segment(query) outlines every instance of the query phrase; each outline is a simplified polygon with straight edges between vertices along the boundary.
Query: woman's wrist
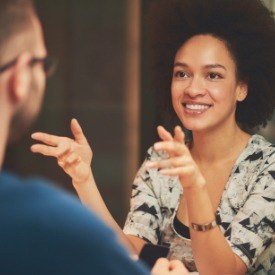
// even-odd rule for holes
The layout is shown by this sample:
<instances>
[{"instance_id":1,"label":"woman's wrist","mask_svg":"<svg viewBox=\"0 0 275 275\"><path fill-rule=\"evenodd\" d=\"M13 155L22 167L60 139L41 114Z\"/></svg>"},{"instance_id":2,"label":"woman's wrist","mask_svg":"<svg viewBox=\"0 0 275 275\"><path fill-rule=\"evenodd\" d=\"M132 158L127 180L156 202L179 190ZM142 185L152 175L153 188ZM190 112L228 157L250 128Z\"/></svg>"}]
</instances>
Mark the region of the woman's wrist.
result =
<instances>
[{"instance_id":1,"label":"woman's wrist","mask_svg":"<svg viewBox=\"0 0 275 275\"><path fill-rule=\"evenodd\" d=\"M93 182L94 184L94 178L92 172L91 170L91 172L86 179L84 179L80 181L79 181L72 179L72 182L73 186L76 190L76 191L81 188L84 188L90 186Z\"/></svg>"},{"instance_id":2,"label":"woman's wrist","mask_svg":"<svg viewBox=\"0 0 275 275\"><path fill-rule=\"evenodd\" d=\"M195 179L194 184L189 184L191 185L185 186L183 184L183 187L186 193L187 192L193 192L193 191L197 192L205 189L206 187L206 180L201 176L202 177L198 177L200 178L196 180Z\"/></svg>"}]
</instances>

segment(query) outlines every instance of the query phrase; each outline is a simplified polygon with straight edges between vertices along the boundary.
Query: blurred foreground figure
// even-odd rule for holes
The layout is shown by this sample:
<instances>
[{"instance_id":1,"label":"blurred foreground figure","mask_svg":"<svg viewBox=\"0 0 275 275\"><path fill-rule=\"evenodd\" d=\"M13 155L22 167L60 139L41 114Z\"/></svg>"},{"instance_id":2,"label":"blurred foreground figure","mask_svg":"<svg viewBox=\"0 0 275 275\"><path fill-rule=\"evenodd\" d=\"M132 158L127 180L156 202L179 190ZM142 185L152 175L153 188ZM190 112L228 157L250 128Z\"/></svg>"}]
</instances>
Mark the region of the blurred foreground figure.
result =
<instances>
[{"instance_id":1,"label":"blurred foreground figure","mask_svg":"<svg viewBox=\"0 0 275 275\"><path fill-rule=\"evenodd\" d=\"M114 233L94 215L87 210L73 198L50 186L40 179L34 179L22 180L14 175L1 171L0 176L0 218L1 222L0 231L0 274L7 274L126 274L149 274L148 270L142 265L131 260L126 250L118 242ZM2 166L7 143L12 140L17 139L39 113L45 87L46 76L50 69L50 63L44 43L41 26L31 1L23 0L1 0L0 5L0 123L1 127L0 136L0 165ZM181 263L174 264L168 261L161 264L161 274L185 274L186 270ZM160 270L156 265L156 271Z\"/></svg>"}]
</instances>

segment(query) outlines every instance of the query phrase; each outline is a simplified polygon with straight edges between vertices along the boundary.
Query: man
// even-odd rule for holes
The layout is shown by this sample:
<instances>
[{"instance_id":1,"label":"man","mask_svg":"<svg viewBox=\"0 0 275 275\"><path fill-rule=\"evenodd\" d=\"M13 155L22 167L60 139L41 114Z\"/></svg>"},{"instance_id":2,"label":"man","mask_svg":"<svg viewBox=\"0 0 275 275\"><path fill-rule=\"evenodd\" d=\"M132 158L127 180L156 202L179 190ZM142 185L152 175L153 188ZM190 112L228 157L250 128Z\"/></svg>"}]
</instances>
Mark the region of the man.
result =
<instances>
[{"instance_id":1,"label":"man","mask_svg":"<svg viewBox=\"0 0 275 275\"><path fill-rule=\"evenodd\" d=\"M34 179L23 180L11 174L1 171L0 176L0 217L1 221L0 230L0 274L7 274L146 274L150 272L142 265L131 260L126 250L118 242L114 233L94 215L80 205L80 203L69 196L44 183L41 179ZM29 125L39 112L45 87L45 80L48 67L47 53L39 20L34 10L31 0L0 0L0 123L1 127L0 136L0 168L2 165L7 143L23 132ZM156 274L187 274L185 268L178 262L161 259L157 263L152 271Z\"/></svg>"}]
</instances>

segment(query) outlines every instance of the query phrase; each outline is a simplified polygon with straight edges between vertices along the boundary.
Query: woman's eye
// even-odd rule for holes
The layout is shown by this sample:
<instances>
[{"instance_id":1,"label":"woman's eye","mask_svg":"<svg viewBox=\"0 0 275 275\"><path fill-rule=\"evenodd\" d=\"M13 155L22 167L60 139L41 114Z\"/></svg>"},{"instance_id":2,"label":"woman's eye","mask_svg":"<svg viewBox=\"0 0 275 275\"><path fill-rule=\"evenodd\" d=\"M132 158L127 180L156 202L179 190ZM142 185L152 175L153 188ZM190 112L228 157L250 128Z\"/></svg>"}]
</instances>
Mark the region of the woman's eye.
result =
<instances>
[{"instance_id":1,"label":"woman's eye","mask_svg":"<svg viewBox=\"0 0 275 275\"><path fill-rule=\"evenodd\" d=\"M209 79L213 80L222 78L223 77L219 74L217 73L209 73L208 76Z\"/></svg>"},{"instance_id":2,"label":"woman's eye","mask_svg":"<svg viewBox=\"0 0 275 275\"><path fill-rule=\"evenodd\" d=\"M178 71L174 73L174 76L178 78L184 78L188 77L188 76L185 72L181 71Z\"/></svg>"}]
</instances>

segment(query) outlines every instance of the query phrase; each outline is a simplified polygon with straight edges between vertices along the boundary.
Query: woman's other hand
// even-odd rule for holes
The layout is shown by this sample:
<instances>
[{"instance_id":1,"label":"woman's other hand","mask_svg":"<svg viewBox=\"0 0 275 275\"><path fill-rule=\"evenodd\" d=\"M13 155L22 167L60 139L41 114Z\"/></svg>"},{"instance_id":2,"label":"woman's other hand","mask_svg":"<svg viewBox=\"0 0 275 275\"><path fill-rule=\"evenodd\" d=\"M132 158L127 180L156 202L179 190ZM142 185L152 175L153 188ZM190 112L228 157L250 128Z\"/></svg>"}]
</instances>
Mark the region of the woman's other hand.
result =
<instances>
[{"instance_id":1,"label":"woman's other hand","mask_svg":"<svg viewBox=\"0 0 275 275\"><path fill-rule=\"evenodd\" d=\"M52 135L46 133L38 132L32 134L31 137L35 140L40 142L43 144L35 144L31 146L31 151L35 153L39 153L46 156L51 156L56 158L58 164L72 179L74 184L80 184L87 181L91 175L91 163L93 155L91 148L88 143L86 138L84 135L81 127L76 119L71 119L71 129L74 139L71 138Z\"/></svg>"},{"instance_id":2,"label":"woman's other hand","mask_svg":"<svg viewBox=\"0 0 275 275\"><path fill-rule=\"evenodd\" d=\"M180 126L176 126L174 130L174 137L162 126L158 126L157 130L158 134L162 141L158 142L154 144L154 149L157 151L165 151L169 154L169 158L156 161L151 161L147 163L147 168L155 168L160 169L160 173L164 175L173 176L178 176L182 184L183 188L193 188L199 187L205 184L205 180L200 171L198 167L193 159L189 150L185 143L185 136Z\"/></svg>"}]
</instances>

